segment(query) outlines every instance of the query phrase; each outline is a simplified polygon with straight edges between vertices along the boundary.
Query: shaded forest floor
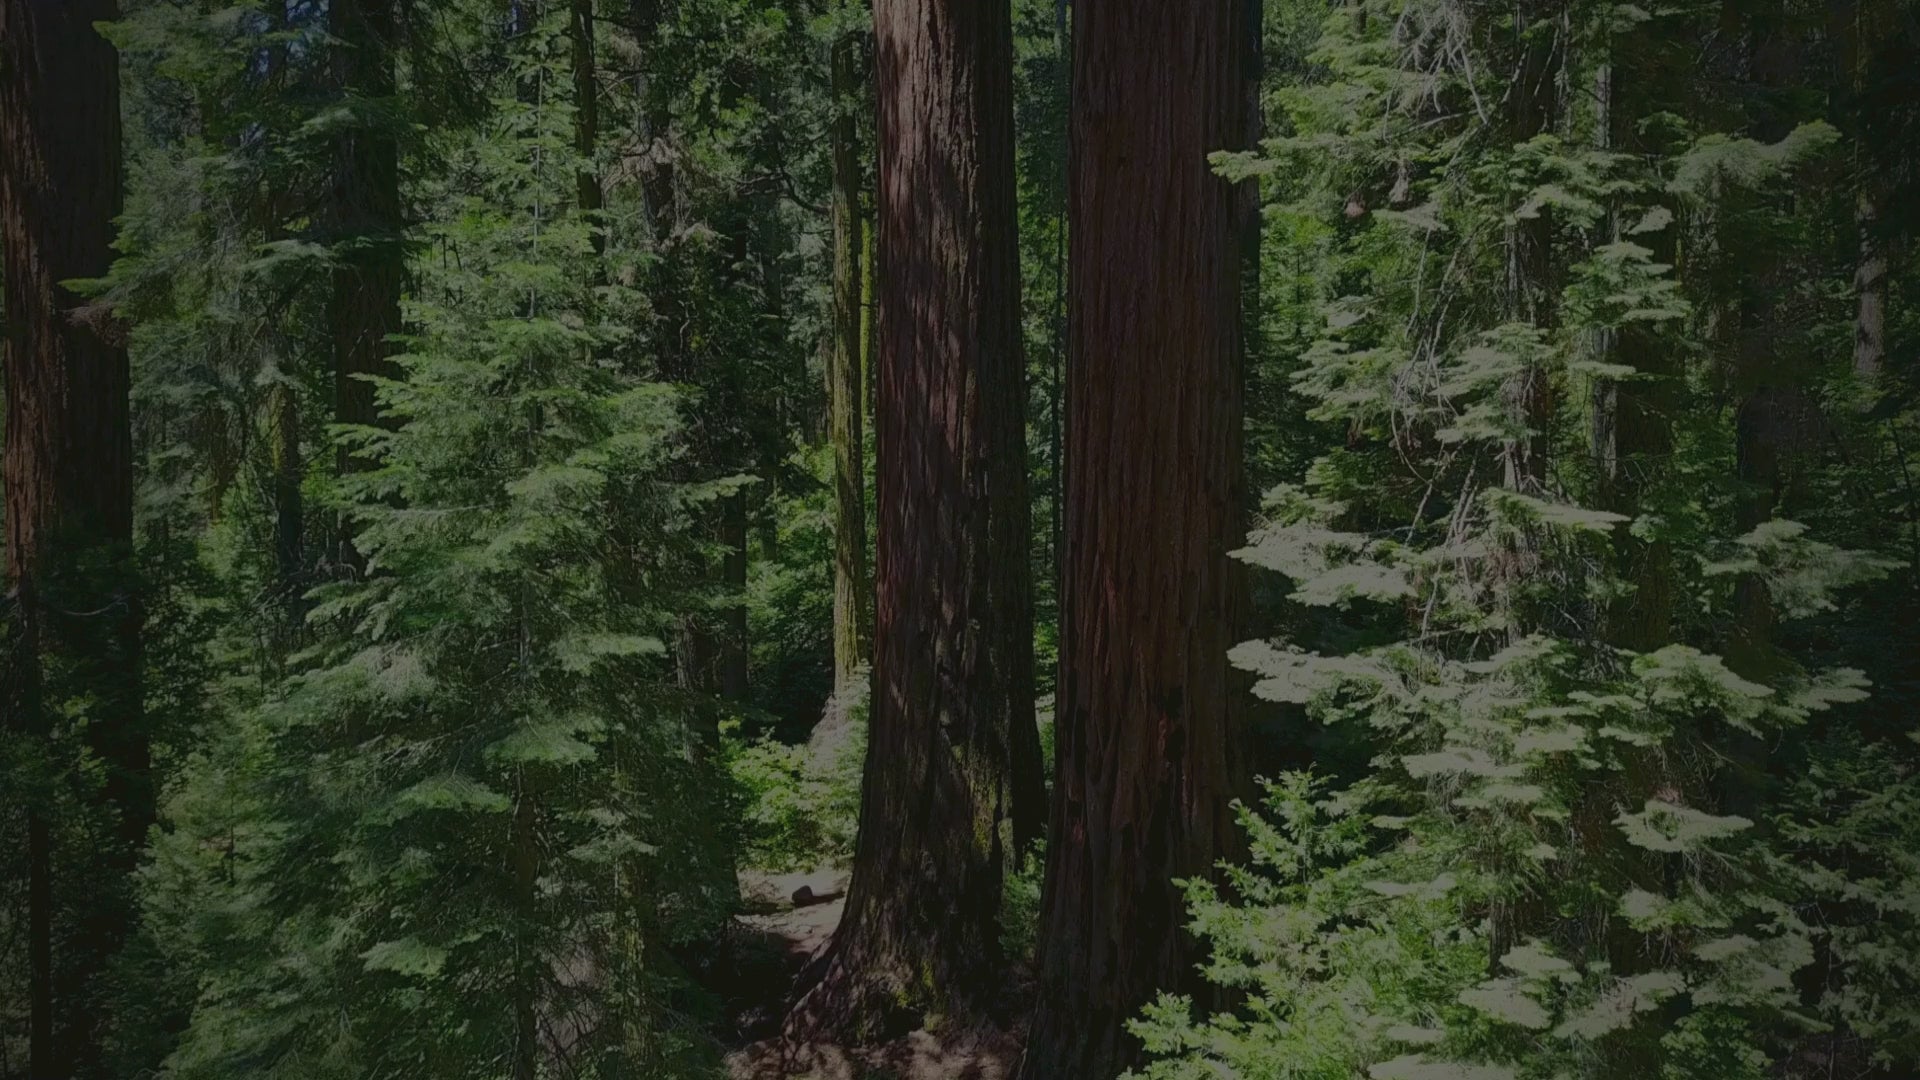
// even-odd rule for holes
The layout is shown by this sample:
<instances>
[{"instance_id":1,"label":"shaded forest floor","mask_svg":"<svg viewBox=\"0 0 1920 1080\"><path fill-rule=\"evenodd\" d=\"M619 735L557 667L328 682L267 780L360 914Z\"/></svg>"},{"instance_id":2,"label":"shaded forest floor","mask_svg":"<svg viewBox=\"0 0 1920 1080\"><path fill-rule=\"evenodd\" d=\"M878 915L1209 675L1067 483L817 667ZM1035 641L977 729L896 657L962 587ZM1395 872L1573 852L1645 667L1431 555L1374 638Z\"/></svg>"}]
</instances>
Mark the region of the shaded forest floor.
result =
<instances>
[{"instance_id":1,"label":"shaded forest floor","mask_svg":"<svg viewBox=\"0 0 1920 1080\"><path fill-rule=\"evenodd\" d=\"M796 977L809 958L828 945L844 910L845 871L824 870L808 874L743 874L741 884L748 911L736 918L732 956L725 961L726 976L717 988L725 996L735 1047L725 1058L729 1080L768 1080L796 1077L806 1080L1007 1080L1016 1069L1021 1048L1015 1032L936 1033L921 1029L879 1046L854 1048L830 1043L789 1044L780 1038L780 1026Z\"/></svg>"}]
</instances>

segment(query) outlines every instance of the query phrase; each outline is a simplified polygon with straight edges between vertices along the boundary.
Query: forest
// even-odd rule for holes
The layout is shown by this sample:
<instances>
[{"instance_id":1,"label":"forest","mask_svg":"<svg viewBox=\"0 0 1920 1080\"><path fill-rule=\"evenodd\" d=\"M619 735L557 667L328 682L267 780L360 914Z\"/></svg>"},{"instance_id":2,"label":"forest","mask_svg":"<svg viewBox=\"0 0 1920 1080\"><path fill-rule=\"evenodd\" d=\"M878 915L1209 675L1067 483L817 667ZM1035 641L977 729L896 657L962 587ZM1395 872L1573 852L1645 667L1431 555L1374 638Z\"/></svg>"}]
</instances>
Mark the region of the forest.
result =
<instances>
[{"instance_id":1,"label":"forest","mask_svg":"<svg viewBox=\"0 0 1920 1080\"><path fill-rule=\"evenodd\" d=\"M0 1080L1903 1080L1920 1069L1920 309L1920 1L1827 0L0 0L0 281L3 291L5 589L0 597Z\"/></svg>"}]
</instances>

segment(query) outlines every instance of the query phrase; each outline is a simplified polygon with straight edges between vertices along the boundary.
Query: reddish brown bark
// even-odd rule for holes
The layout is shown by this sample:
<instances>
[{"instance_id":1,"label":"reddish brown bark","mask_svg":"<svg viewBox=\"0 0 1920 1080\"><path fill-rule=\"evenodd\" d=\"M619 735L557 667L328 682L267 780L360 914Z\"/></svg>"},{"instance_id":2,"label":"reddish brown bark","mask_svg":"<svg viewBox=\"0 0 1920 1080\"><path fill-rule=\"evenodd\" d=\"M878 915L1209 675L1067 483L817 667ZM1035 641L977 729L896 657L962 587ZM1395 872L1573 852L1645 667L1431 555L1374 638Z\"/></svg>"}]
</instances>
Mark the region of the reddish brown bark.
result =
<instances>
[{"instance_id":1,"label":"reddish brown bark","mask_svg":"<svg viewBox=\"0 0 1920 1080\"><path fill-rule=\"evenodd\" d=\"M1008 0L887 0L876 8L879 156L877 388L877 590L873 701L858 845L844 921L819 972L820 981L791 1017L790 1030L835 1029L863 1038L927 1012L958 1020L982 1016L1005 974L999 962L998 914L1009 833L1016 844L1034 834L1041 788L1032 703L1032 624L1011 89L1011 27Z\"/></svg>"},{"instance_id":2,"label":"reddish brown bark","mask_svg":"<svg viewBox=\"0 0 1920 1080\"><path fill-rule=\"evenodd\" d=\"M59 1078L95 1069L103 1018L91 997L93 983L132 927L131 875L155 813L149 747L140 709L140 608L132 561L132 457L127 356L106 331L107 315L61 283L104 276L110 264L113 220L120 210L120 132L117 54L93 26L117 16L111 0L0 0L0 249L4 249L5 511L11 622L5 722L19 737L48 748L54 721L42 704L89 696L84 744L103 769L99 797L114 825L112 835L89 837L86 852L54 850L59 839L40 792L29 793L30 1073ZM57 927L70 913L54 910L54 878L85 873L106 884L71 912L73 924Z\"/></svg>"},{"instance_id":3,"label":"reddish brown bark","mask_svg":"<svg viewBox=\"0 0 1920 1080\"><path fill-rule=\"evenodd\" d=\"M1242 0L1209 0L1176 6L1149 0L1105 0L1076 7L1073 57L1065 595L1054 800L1042 913L1039 999L1021 1075L1029 1080L1105 1080L1138 1059L1139 1046L1122 1028L1157 991L1189 985L1196 957L1176 877L1205 875L1237 842L1230 801L1240 793L1242 754L1228 650L1234 641L1241 577L1228 555L1243 539L1240 199L1208 166L1209 152L1237 147L1245 135L1242 32L1249 5Z\"/></svg>"}]
</instances>

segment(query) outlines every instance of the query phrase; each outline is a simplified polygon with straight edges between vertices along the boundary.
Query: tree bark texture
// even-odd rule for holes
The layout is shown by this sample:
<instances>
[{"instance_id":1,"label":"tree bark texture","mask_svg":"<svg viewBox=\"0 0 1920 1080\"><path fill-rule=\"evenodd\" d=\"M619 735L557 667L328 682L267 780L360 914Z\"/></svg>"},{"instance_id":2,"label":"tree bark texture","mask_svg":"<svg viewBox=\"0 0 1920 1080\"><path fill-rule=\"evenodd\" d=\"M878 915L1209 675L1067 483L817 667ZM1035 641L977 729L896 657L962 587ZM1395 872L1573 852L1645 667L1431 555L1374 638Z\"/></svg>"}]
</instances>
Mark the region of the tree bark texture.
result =
<instances>
[{"instance_id":1,"label":"tree bark texture","mask_svg":"<svg viewBox=\"0 0 1920 1080\"><path fill-rule=\"evenodd\" d=\"M1037 834L1042 788L1032 697L1032 620L1011 93L1012 39L1008 0L882 0L875 10L879 104L877 593L873 701L857 851L844 920L815 976L819 981L790 1017L789 1031L832 1030L867 1038L928 1013L959 1020L983 1017L1004 976L998 948L998 916L1008 839L1020 846Z\"/></svg>"},{"instance_id":2,"label":"tree bark texture","mask_svg":"<svg viewBox=\"0 0 1920 1080\"><path fill-rule=\"evenodd\" d=\"M155 812L149 742L141 714L140 663L141 608L133 556L133 477L127 354L104 334L107 313L62 283L106 275L121 192L118 57L93 24L118 17L112 0L0 0L0 250L4 250L5 509L10 628L4 723L35 753L55 750L53 713L69 698L90 697L82 738L102 773L97 789L82 780L81 805L103 805L113 832L75 839L86 823L58 824L49 818L54 786L76 781L51 773L28 785L27 798L30 1075L51 1078L98 1075L104 1017L94 984L133 926L132 876ZM67 889L88 891L63 912L54 907ZM86 843L85 852L55 846Z\"/></svg>"},{"instance_id":3,"label":"tree bark texture","mask_svg":"<svg viewBox=\"0 0 1920 1080\"><path fill-rule=\"evenodd\" d=\"M1185 931L1185 902L1174 878L1207 874L1239 845L1231 801L1244 791L1237 678L1226 657L1237 636L1243 576L1228 555L1244 538L1240 195L1209 168L1208 153L1238 147L1245 136L1244 0L1205 0L1175 5L1146 0L1106 0L1075 6L1071 117L1069 337L1064 609L1054 797L1041 922L1038 1002L1021 1075L1026 1080L1106 1080L1139 1060L1140 1047L1123 1028L1160 989L1195 988L1197 945Z\"/></svg>"},{"instance_id":4,"label":"tree bark texture","mask_svg":"<svg viewBox=\"0 0 1920 1080\"><path fill-rule=\"evenodd\" d=\"M833 635L835 688L843 687L869 658L871 634L871 585L867 564L864 458L863 328L865 225L860 196L862 178L856 110L864 99L858 61L859 40L849 34L834 43L831 64L835 115L829 131L833 172L832 216L833 238L833 339L828 355L829 427L834 454L835 524L834 622Z\"/></svg>"}]
</instances>

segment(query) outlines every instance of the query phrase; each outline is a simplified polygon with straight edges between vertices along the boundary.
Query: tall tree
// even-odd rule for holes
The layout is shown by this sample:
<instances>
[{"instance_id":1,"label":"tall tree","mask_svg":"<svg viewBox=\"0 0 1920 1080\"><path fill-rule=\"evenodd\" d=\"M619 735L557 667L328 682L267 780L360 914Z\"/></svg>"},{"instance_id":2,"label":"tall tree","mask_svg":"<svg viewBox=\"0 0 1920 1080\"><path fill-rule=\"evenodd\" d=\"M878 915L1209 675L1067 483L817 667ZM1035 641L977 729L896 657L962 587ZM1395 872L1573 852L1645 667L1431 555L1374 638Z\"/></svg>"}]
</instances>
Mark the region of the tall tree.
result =
<instances>
[{"instance_id":1,"label":"tall tree","mask_svg":"<svg viewBox=\"0 0 1920 1080\"><path fill-rule=\"evenodd\" d=\"M329 7L328 30L333 38L334 77L347 117L336 140L327 214L328 237L335 247L330 319L332 331L336 423L367 426L378 421L375 390L368 377L395 377L390 338L401 329L400 299L405 275L398 147L387 112L395 91L394 54L397 27L393 0L333 0ZM338 452L337 469L342 475L367 468L368 459L344 445ZM359 562L344 528L339 556L347 566Z\"/></svg>"},{"instance_id":2,"label":"tall tree","mask_svg":"<svg viewBox=\"0 0 1920 1080\"><path fill-rule=\"evenodd\" d=\"M1011 90L1012 32L1007 0L886 0L875 9L879 127L877 395L877 589L873 704L857 847L845 918L790 1026L834 1028L868 1036L925 1008L950 1017L978 1016L999 980L998 916L1008 848L1035 838L1042 787L1032 701L1032 622Z\"/></svg>"},{"instance_id":3,"label":"tall tree","mask_svg":"<svg viewBox=\"0 0 1920 1080\"><path fill-rule=\"evenodd\" d=\"M1208 166L1209 152L1236 147L1245 136L1242 33L1249 6L1241 0L1176 5L1119 0L1078 6L1073 36L1065 594L1054 799L1042 910L1039 1002L1021 1076L1108 1078L1138 1057L1124 1026L1158 989L1190 983L1194 958L1177 877L1204 875L1232 847L1240 755L1227 650L1234 642L1240 579L1228 555L1243 537L1240 199Z\"/></svg>"},{"instance_id":4,"label":"tall tree","mask_svg":"<svg viewBox=\"0 0 1920 1080\"><path fill-rule=\"evenodd\" d=\"M109 835L78 839L87 825L50 821L58 779L46 774L27 786L31 1075L52 1078L94 1074L104 1017L96 981L132 927L132 874L155 812L149 743L140 712L140 607L132 564L133 495L128 360L101 308L70 289L69 282L105 276L121 197L118 57L94 25L117 17L112 0L5 0L0 6L0 245L4 250L6 416L4 461L7 570L12 631L6 722L44 765L51 763L57 713L86 694L84 745L101 769L97 789L84 770L71 770L83 804L102 805L111 821ZM77 899L75 923L56 927L56 876L73 882L86 867L76 849L86 843L86 860L106 874L106 893Z\"/></svg>"},{"instance_id":5,"label":"tall tree","mask_svg":"<svg viewBox=\"0 0 1920 1080\"><path fill-rule=\"evenodd\" d=\"M869 658L871 633L870 584L867 567L864 462L863 330L865 223L860 194L862 182L857 111L865 97L859 62L860 39L848 32L833 42L831 59L832 117L829 133L832 166L833 296L832 342L828 355L829 428L834 454L835 523L833 652L836 689L848 681L857 667Z\"/></svg>"}]
</instances>

